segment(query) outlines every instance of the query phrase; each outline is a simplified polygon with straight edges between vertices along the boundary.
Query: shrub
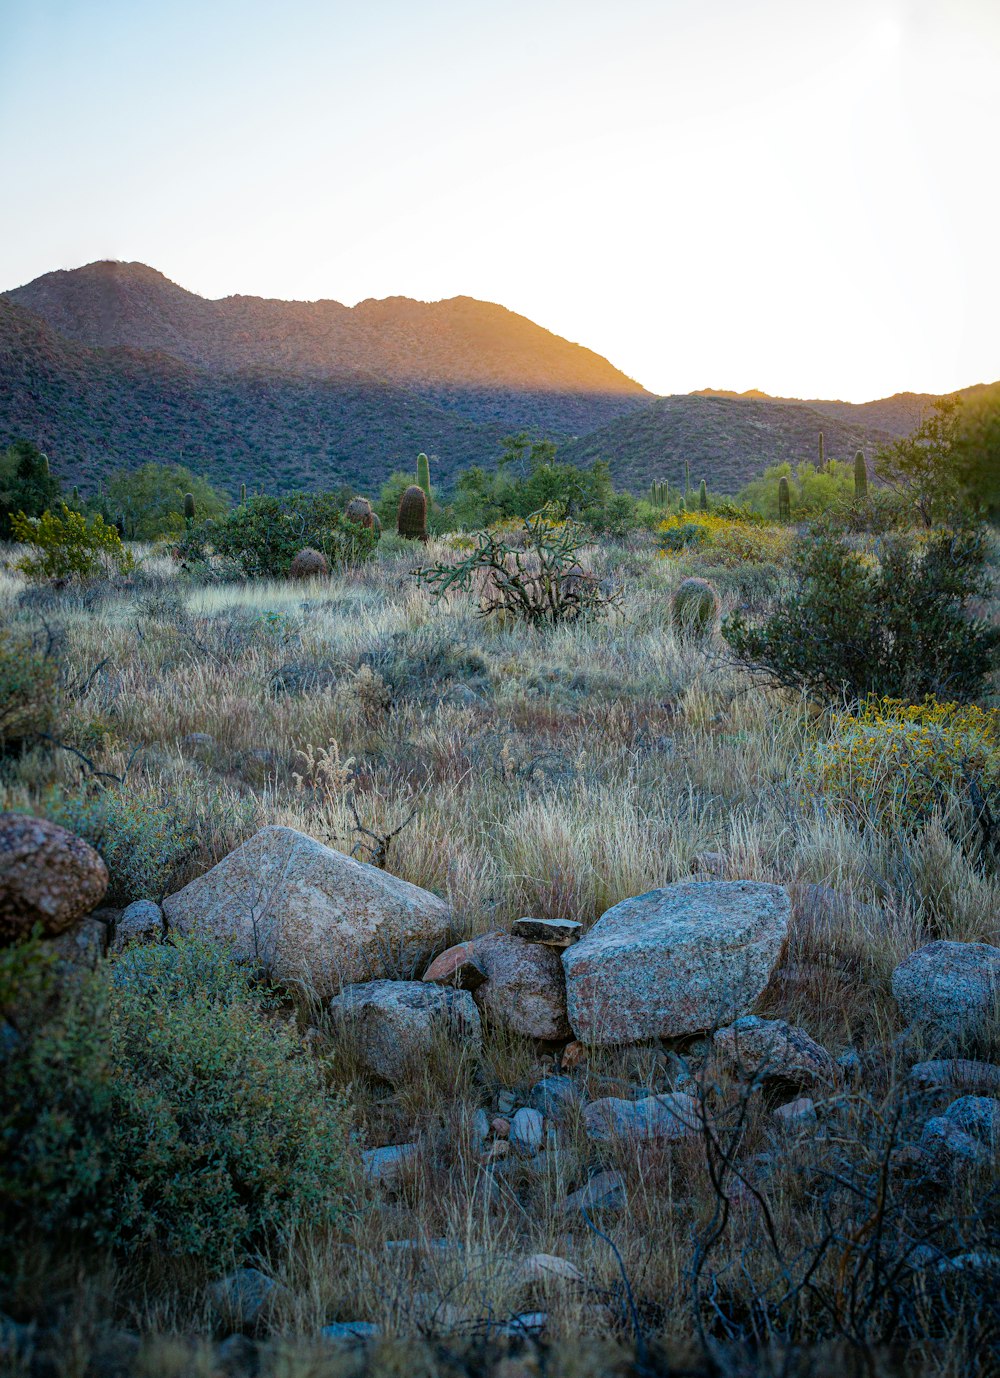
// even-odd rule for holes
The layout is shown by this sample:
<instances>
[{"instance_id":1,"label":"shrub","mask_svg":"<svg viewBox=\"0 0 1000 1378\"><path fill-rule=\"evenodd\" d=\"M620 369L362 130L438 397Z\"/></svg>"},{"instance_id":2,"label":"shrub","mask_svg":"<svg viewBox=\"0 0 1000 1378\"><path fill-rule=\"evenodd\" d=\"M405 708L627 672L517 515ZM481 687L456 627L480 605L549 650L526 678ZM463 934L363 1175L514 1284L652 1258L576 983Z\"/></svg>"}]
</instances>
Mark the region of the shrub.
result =
<instances>
[{"instance_id":1,"label":"shrub","mask_svg":"<svg viewBox=\"0 0 1000 1378\"><path fill-rule=\"evenodd\" d=\"M123 545L119 533L98 514L88 519L81 513L72 511L62 502L60 513L47 511L37 518L30 518L19 512L11 517L13 540L31 545L32 551L15 565L30 578L45 579L91 578L116 572L125 574L134 568L133 556Z\"/></svg>"},{"instance_id":2,"label":"shrub","mask_svg":"<svg viewBox=\"0 0 1000 1378\"><path fill-rule=\"evenodd\" d=\"M658 525L661 554L675 553L694 549L703 550L713 559L723 564L764 563L778 563L789 555L794 543L794 534L786 529L733 519L713 511L676 512Z\"/></svg>"},{"instance_id":3,"label":"shrub","mask_svg":"<svg viewBox=\"0 0 1000 1378\"><path fill-rule=\"evenodd\" d=\"M803 778L808 794L853 817L880 827L908 831L927 821L936 809L951 816L957 813L966 826L983 826L995 812L1000 785L1000 711L928 699L918 706L891 699L870 699L857 712L837 715L830 738L814 746L804 760Z\"/></svg>"},{"instance_id":4,"label":"shrub","mask_svg":"<svg viewBox=\"0 0 1000 1378\"><path fill-rule=\"evenodd\" d=\"M286 578L295 555L307 545L324 554L331 568L355 566L371 558L376 542L374 531L347 519L340 509L340 498L333 494L298 494L279 497L258 495L251 498L214 527L208 538L218 553L235 561L247 577Z\"/></svg>"},{"instance_id":5,"label":"shrub","mask_svg":"<svg viewBox=\"0 0 1000 1378\"><path fill-rule=\"evenodd\" d=\"M739 611L726 620L722 630L743 665L764 671L774 683L827 699L857 701L871 695L919 701L930 694L966 703L980 693L1000 654L1000 629L972 616L969 601L988 588L987 539L981 530L935 532L923 543L905 537L885 538L876 559L858 552L844 540L825 535L806 544L795 561L796 591L761 626L750 626Z\"/></svg>"},{"instance_id":6,"label":"shrub","mask_svg":"<svg viewBox=\"0 0 1000 1378\"><path fill-rule=\"evenodd\" d=\"M248 973L237 968L224 951L194 940L173 946L134 949L65 987L21 1020L21 1038L0 1043L5 1094L0 1111L0 1224L7 1242L30 1235L64 1244L67 1237L127 1254L149 1250L218 1267L287 1233L302 1218L315 1225L333 1222L342 1211L347 1174L343 1106L326 1092L320 1073L289 1024L263 1016ZM0 955L3 965L22 960L15 949Z\"/></svg>"},{"instance_id":7,"label":"shrub","mask_svg":"<svg viewBox=\"0 0 1000 1378\"><path fill-rule=\"evenodd\" d=\"M24 439L13 442L0 456L0 540L10 540L12 533L12 518L17 513L30 518L40 516L60 498L60 484L50 473L47 459L34 444Z\"/></svg>"},{"instance_id":8,"label":"shrub","mask_svg":"<svg viewBox=\"0 0 1000 1378\"><path fill-rule=\"evenodd\" d=\"M58 678L58 666L52 657L36 649L29 638L16 637L0 629L0 751L49 729L52 721Z\"/></svg>"}]
</instances>

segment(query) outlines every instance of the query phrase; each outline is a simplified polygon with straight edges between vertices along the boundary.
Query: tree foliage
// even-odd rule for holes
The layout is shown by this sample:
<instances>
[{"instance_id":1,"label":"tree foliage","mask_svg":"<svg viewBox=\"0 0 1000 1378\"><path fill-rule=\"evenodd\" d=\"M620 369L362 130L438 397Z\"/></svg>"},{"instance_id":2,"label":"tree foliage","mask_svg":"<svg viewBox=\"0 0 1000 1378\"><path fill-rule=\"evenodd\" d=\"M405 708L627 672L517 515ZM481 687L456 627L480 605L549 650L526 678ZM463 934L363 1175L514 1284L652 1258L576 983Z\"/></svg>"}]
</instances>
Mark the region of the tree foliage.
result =
<instances>
[{"instance_id":1,"label":"tree foliage","mask_svg":"<svg viewBox=\"0 0 1000 1378\"><path fill-rule=\"evenodd\" d=\"M0 539L9 540L12 535L12 517L19 512L30 518L40 516L59 499L61 484L50 474L47 460L38 447L26 440L16 440L0 457Z\"/></svg>"},{"instance_id":2,"label":"tree foliage","mask_svg":"<svg viewBox=\"0 0 1000 1378\"><path fill-rule=\"evenodd\" d=\"M101 510L107 520L122 519L125 539L147 541L177 534L184 530L184 498L190 492L194 499L196 518L217 520L224 516L229 506L228 499L205 479L179 464L148 463L130 471L119 471L110 478Z\"/></svg>"}]
</instances>

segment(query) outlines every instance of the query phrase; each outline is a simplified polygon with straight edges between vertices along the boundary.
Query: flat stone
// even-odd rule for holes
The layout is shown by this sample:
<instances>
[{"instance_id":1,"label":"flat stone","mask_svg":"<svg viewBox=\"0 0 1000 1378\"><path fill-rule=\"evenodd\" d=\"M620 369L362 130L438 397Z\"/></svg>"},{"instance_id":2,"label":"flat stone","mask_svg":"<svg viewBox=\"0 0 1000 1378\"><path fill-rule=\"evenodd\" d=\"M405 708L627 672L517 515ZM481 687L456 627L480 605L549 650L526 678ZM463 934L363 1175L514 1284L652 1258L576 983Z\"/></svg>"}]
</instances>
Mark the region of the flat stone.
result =
<instances>
[{"instance_id":1,"label":"flat stone","mask_svg":"<svg viewBox=\"0 0 1000 1378\"><path fill-rule=\"evenodd\" d=\"M474 957L475 939L450 947L433 960L422 977L424 981L452 986L469 991L474 991L487 980L486 975Z\"/></svg>"},{"instance_id":2,"label":"flat stone","mask_svg":"<svg viewBox=\"0 0 1000 1378\"><path fill-rule=\"evenodd\" d=\"M702 1132L702 1111L698 1101L682 1092L671 1092L628 1101L613 1096L589 1102L583 1113L583 1122L588 1138L601 1142L622 1138L637 1139L661 1139L677 1141L695 1136Z\"/></svg>"},{"instance_id":3,"label":"flat stone","mask_svg":"<svg viewBox=\"0 0 1000 1378\"><path fill-rule=\"evenodd\" d=\"M788 929L791 902L781 886L746 881L681 883L624 901L605 913L580 942L563 952L569 1019L577 1039L589 1045L626 1044L703 1032L747 1013L765 988L780 957Z\"/></svg>"},{"instance_id":4,"label":"flat stone","mask_svg":"<svg viewBox=\"0 0 1000 1378\"><path fill-rule=\"evenodd\" d=\"M392 981L385 980L347 985L327 1005L335 1036L341 1030L353 1037L356 1052L368 1072L396 1086L413 1074L419 1062L430 1055L438 1038L475 1053L481 1045L481 1026L479 1013L470 992L421 981Z\"/></svg>"},{"instance_id":5,"label":"flat stone","mask_svg":"<svg viewBox=\"0 0 1000 1378\"><path fill-rule=\"evenodd\" d=\"M347 983L394 976L409 977L449 940L451 911L442 899L385 871L350 858L288 827L265 827L206 873L163 902L168 928L232 941L239 958L259 962L270 976L324 999Z\"/></svg>"},{"instance_id":6,"label":"flat stone","mask_svg":"<svg viewBox=\"0 0 1000 1378\"><path fill-rule=\"evenodd\" d=\"M541 919L522 917L515 921L511 929L512 935L532 942L558 948L566 948L579 940L583 932L583 925L575 921L563 919Z\"/></svg>"}]
</instances>

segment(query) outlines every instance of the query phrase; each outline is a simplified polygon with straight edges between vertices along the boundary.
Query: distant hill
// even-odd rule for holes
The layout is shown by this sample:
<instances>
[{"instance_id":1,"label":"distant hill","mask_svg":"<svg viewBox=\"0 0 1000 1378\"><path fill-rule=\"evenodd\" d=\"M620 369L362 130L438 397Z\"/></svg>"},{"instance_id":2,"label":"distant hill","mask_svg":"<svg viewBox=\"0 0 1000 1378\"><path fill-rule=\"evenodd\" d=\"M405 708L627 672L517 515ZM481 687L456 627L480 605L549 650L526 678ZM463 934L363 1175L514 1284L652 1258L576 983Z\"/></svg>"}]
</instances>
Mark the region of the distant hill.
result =
<instances>
[{"instance_id":1,"label":"distant hill","mask_svg":"<svg viewBox=\"0 0 1000 1378\"><path fill-rule=\"evenodd\" d=\"M35 314L69 340L95 347L124 347L166 354L214 375L261 371L298 378L392 384L471 420L513 428L534 427L555 435L583 433L642 403L650 394L596 353L564 339L501 306L465 297L430 303L400 297L363 301L352 309L332 300L296 303L241 295L211 301L189 292L145 264L105 261L68 271L52 272L5 294L9 301Z\"/></svg>"},{"instance_id":2,"label":"distant hill","mask_svg":"<svg viewBox=\"0 0 1000 1378\"><path fill-rule=\"evenodd\" d=\"M421 448L435 456L436 482L444 482L469 465L495 460L506 427L497 423L478 424L385 383L281 377L270 374L213 375L168 355L128 348L96 349L63 338L36 316L0 299L0 447L21 436L39 443L64 484L78 484L87 492L113 469L134 467L147 461L181 462L233 494L242 482L266 485L271 490L333 487L343 481L372 493L392 470L411 467Z\"/></svg>"},{"instance_id":3,"label":"distant hill","mask_svg":"<svg viewBox=\"0 0 1000 1378\"><path fill-rule=\"evenodd\" d=\"M685 459L690 462L692 482L697 483L703 478L717 492L734 493L768 465L785 461L817 460L819 431L823 431L826 458L852 459L859 447L869 454L879 445L893 439L893 433L883 427L840 420L808 404L700 394L661 397L630 416L622 417L560 448L561 457L578 464L588 464L598 457L608 460L617 483L640 492L654 479L683 483Z\"/></svg>"}]
</instances>

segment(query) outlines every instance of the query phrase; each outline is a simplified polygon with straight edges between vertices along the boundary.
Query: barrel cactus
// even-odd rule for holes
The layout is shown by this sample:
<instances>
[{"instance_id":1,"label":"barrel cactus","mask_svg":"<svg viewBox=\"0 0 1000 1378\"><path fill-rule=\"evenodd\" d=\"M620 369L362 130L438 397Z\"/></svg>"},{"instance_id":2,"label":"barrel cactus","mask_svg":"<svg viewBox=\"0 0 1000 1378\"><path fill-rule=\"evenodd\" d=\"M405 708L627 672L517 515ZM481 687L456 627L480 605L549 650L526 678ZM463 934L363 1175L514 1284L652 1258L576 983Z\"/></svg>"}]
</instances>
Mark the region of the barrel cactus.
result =
<instances>
[{"instance_id":1,"label":"barrel cactus","mask_svg":"<svg viewBox=\"0 0 1000 1378\"><path fill-rule=\"evenodd\" d=\"M786 521L790 520L790 490L787 477L783 476L779 479L778 492L778 512L779 520Z\"/></svg>"},{"instance_id":2,"label":"barrel cactus","mask_svg":"<svg viewBox=\"0 0 1000 1378\"><path fill-rule=\"evenodd\" d=\"M863 452L859 449L856 453L854 463L855 498L860 502L866 500L868 495L868 477L865 457Z\"/></svg>"},{"instance_id":3,"label":"barrel cactus","mask_svg":"<svg viewBox=\"0 0 1000 1378\"><path fill-rule=\"evenodd\" d=\"M306 547L299 551L293 559L289 568L289 576L294 579L304 579L324 577L329 573L328 561L323 553L311 547Z\"/></svg>"},{"instance_id":4,"label":"barrel cactus","mask_svg":"<svg viewBox=\"0 0 1000 1378\"><path fill-rule=\"evenodd\" d=\"M374 514L370 502L364 497L356 496L346 505L345 514L347 519L370 529L374 527Z\"/></svg>"},{"instance_id":5,"label":"barrel cactus","mask_svg":"<svg viewBox=\"0 0 1000 1378\"><path fill-rule=\"evenodd\" d=\"M671 609L673 624L680 634L699 638L709 636L714 629L720 612L720 599L713 585L705 579L691 577L683 580L674 592Z\"/></svg>"},{"instance_id":6,"label":"barrel cactus","mask_svg":"<svg viewBox=\"0 0 1000 1378\"><path fill-rule=\"evenodd\" d=\"M426 522L427 518L427 498L423 489L418 485L410 485L403 493L400 500L397 517L397 526L399 535L408 539L427 540Z\"/></svg>"},{"instance_id":7,"label":"barrel cactus","mask_svg":"<svg viewBox=\"0 0 1000 1378\"><path fill-rule=\"evenodd\" d=\"M429 502L431 497L431 493L429 467L429 460L427 455L421 452L417 457L417 484L421 487Z\"/></svg>"}]
</instances>

